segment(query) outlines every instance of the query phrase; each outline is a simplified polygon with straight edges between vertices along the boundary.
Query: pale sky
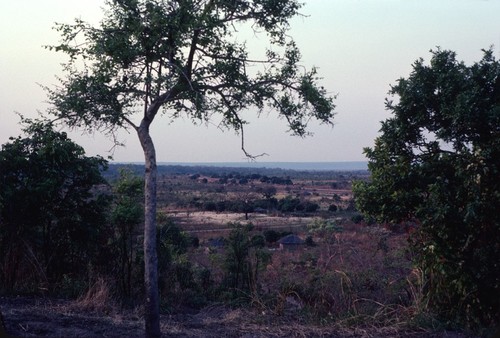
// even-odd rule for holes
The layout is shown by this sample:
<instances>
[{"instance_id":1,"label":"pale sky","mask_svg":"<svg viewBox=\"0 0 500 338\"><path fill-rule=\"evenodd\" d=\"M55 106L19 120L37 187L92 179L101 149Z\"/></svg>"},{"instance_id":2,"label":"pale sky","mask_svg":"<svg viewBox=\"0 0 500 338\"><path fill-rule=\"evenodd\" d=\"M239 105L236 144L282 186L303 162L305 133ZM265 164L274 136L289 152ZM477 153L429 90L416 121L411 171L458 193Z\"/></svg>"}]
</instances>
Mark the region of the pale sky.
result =
<instances>
[{"instance_id":1,"label":"pale sky","mask_svg":"<svg viewBox=\"0 0 500 338\"><path fill-rule=\"evenodd\" d=\"M246 128L246 147L249 152L256 154L265 152L269 155L258 161L278 161L298 162L363 161L362 147L371 146L380 128L380 122L390 116L383 104L390 86L400 77L407 77L415 60L422 56L427 62L431 55L429 51L437 46L456 51L459 59L469 64L482 58L482 49L495 45L494 54L500 58L500 0L304 0L305 5L300 12L308 17L293 19L291 33L302 52L304 65L308 68L316 65L323 80L322 85L333 94L338 94L334 128L311 124L310 129L315 135L304 139L288 135L285 121L276 119L276 115L263 116L259 119L251 118L252 112L244 114L251 123ZM0 145L8 142L8 137L21 135L17 112L29 117L35 117L37 112L46 110L46 94L38 84L50 86L57 83L56 76L61 74L60 63L66 61L64 55L45 50L42 45L58 44L58 34L52 29L54 22L72 23L75 17L98 24L102 13L103 0L0 0ZM156 145L158 162L236 162L245 160L241 150L239 136L229 131L222 132L212 125L193 126L189 119L180 119L172 123L160 116L155 121L151 131ZM85 148L88 155L112 156L118 162L143 162L142 152L136 134L131 131L119 133L119 139L127 145L108 153L114 143L101 135L83 135L79 132L69 133L74 140Z\"/></svg>"}]
</instances>

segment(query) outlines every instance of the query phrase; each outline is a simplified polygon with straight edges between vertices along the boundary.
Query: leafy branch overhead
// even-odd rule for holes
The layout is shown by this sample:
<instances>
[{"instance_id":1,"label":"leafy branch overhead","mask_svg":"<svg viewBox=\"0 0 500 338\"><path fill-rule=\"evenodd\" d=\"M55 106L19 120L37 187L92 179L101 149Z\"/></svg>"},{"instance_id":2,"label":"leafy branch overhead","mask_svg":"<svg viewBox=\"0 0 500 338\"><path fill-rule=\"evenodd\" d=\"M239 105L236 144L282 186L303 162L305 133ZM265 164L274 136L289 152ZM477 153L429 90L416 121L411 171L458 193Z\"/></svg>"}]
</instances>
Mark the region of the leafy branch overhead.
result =
<instances>
[{"instance_id":1,"label":"leafy branch overhead","mask_svg":"<svg viewBox=\"0 0 500 338\"><path fill-rule=\"evenodd\" d=\"M193 0L171 1L154 1L117 0L108 2L110 8L100 26L96 28L80 20L71 25L59 23L56 27L63 39L60 44L49 48L67 53L71 60L66 64L67 78L61 80L61 88L49 90L54 106L53 113L75 127L112 130L118 127L139 126L134 116L141 106L143 118L151 123L161 108L173 118L183 115L196 120L209 121L215 114L223 126L240 132L246 122L240 115L240 111L255 107L261 112L267 108L276 112L287 121L292 134L305 136L308 121L313 118L327 124L332 124L334 104L324 88L318 85L316 69L306 71L300 65L301 55L293 40L287 35L288 20L297 14L300 4L295 1L282 0L238 1ZM251 28L257 36L267 35L271 48L255 58L251 56L245 43L239 39L240 31Z\"/></svg>"}]
</instances>

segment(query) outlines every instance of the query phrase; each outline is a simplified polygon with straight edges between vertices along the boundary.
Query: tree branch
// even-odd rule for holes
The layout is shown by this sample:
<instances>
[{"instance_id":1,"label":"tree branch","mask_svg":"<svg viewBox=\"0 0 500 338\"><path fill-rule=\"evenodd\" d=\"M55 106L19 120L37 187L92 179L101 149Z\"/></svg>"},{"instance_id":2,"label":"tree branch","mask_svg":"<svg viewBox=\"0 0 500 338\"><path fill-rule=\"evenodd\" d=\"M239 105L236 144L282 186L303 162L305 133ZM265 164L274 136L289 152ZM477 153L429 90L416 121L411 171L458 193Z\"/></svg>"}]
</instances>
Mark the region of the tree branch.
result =
<instances>
[{"instance_id":1,"label":"tree branch","mask_svg":"<svg viewBox=\"0 0 500 338\"><path fill-rule=\"evenodd\" d=\"M235 110L231 108L231 104L223 93L216 89L213 89L221 98L228 109L229 113L235 120L236 121L235 130L240 133L241 139L241 149L247 158L254 160L259 157L268 156L268 153L262 153L257 155L253 155L248 152L245 147L244 126L245 123L241 119L238 114Z\"/></svg>"},{"instance_id":2,"label":"tree branch","mask_svg":"<svg viewBox=\"0 0 500 338\"><path fill-rule=\"evenodd\" d=\"M240 126L241 144L241 149L247 158L248 158L253 161L260 157L267 156L269 156L269 154L265 153L266 152L257 155L253 155L248 152L247 151L245 147L245 146L244 128L243 123Z\"/></svg>"}]
</instances>

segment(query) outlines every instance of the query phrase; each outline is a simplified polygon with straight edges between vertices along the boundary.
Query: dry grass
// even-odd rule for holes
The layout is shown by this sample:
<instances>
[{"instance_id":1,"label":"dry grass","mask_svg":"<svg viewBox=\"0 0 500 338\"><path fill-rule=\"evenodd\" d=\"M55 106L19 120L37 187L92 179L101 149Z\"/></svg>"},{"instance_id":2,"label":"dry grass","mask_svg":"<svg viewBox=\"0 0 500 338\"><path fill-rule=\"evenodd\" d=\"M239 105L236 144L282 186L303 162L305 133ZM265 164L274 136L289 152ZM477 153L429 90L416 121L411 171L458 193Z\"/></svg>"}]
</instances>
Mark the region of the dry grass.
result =
<instances>
[{"instance_id":1,"label":"dry grass","mask_svg":"<svg viewBox=\"0 0 500 338\"><path fill-rule=\"evenodd\" d=\"M271 229L300 230L306 227L310 220L310 218L288 216L284 217L278 215L251 213L246 221L244 213L222 212L194 211L169 211L167 210L163 212L170 217L185 231L189 233L194 234L201 238L215 237L218 235L226 235L232 228L227 224L233 222L239 222L243 223L252 222L256 229L261 230Z\"/></svg>"},{"instance_id":2,"label":"dry grass","mask_svg":"<svg viewBox=\"0 0 500 338\"><path fill-rule=\"evenodd\" d=\"M404 255L406 240L405 235L395 235L383 230L376 230L350 225L350 230L338 233L323 233L314 239L318 246L294 252L280 251L275 252L270 263L261 275L262 296L253 302L273 314L285 315L293 313L319 323L335 323L341 327L345 325L350 326L393 327L398 330L408 325L414 315L420 311L419 305L421 301L421 282L417 270L412 270L411 262Z\"/></svg>"},{"instance_id":3,"label":"dry grass","mask_svg":"<svg viewBox=\"0 0 500 338\"><path fill-rule=\"evenodd\" d=\"M113 299L110 289L110 282L101 277L99 277L91 286L84 295L78 298L72 305L75 310L91 311L95 313L110 314L115 308L116 310L116 305Z\"/></svg>"},{"instance_id":4,"label":"dry grass","mask_svg":"<svg viewBox=\"0 0 500 338\"><path fill-rule=\"evenodd\" d=\"M278 316L248 307L234 308L219 304L207 307L196 313L180 313L168 315L161 315L161 327L164 337L270 337L305 337L370 338L381 337L458 338L471 337L454 332L425 330L397 325L378 326L369 321L363 324L352 325L351 323L340 321L333 323L306 323L292 316L284 315ZM48 299L18 298L0 298L0 309L4 313L8 331L11 335L24 337L144 337L143 318L136 310L117 309L113 314L103 315L75 306L74 302Z\"/></svg>"}]
</instances>

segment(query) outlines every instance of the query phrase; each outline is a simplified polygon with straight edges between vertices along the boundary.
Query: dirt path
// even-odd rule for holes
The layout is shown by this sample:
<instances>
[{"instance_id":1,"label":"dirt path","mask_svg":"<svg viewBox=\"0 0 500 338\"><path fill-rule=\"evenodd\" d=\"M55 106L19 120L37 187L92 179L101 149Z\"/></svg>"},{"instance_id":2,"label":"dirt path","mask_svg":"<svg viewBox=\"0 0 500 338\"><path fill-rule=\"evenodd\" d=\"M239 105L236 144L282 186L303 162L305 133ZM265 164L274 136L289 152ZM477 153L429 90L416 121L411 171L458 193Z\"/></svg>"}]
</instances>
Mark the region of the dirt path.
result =
<instances>
[{"instance_id":1,"label":"dirt path","mask_svg":"<svg viewBox=\"0 0 500 338\"><path fill-rule=\"evenodd\" d=\"M419 332L407 332L397 328L343 329L322 326L306 325L283 317L265 316L254 311L246 309L232 309L225 306L210 306L196 313L168 315L161 315L161 324L163 337L231 337L253 338L274 337L337 337L341 338L360 337L392 337L463 338L467 336L446 332L433 333ZM109 313L99 313L86 309L79 308L77 303L63 300L17 297L0 297L0 308L5 318L7 329L10 334L15 337L144 337L143 321L139 311L118 311L110 308Z\"/></svg>"},{"instance_id":2,"label":"dirt path","mask_svg":"<svg viewBox=\"0 0 500 338\"><path fill-rule=\"evenodd\" d=\"M88 310L78 309L72 302L59 300L47 300L28 298L0 298L1 310L4 315L8 332L13 336L22 337L144 337L143 322L141 316L133 311L125 311L121 313L98 314ZM267 322L254 322L255 316L241 309L231 309L224 306L213 306L193 314L161 315L161 322L163 337L299 337L319 337L323 336L336 337L348 337L323 328L303 327L294 323L283 324Z\"/></svg>"}]
</instances>

